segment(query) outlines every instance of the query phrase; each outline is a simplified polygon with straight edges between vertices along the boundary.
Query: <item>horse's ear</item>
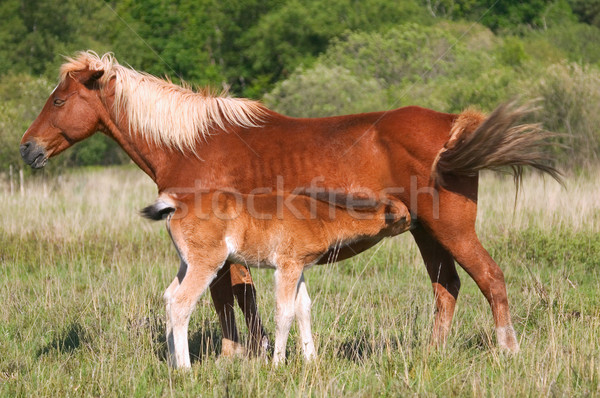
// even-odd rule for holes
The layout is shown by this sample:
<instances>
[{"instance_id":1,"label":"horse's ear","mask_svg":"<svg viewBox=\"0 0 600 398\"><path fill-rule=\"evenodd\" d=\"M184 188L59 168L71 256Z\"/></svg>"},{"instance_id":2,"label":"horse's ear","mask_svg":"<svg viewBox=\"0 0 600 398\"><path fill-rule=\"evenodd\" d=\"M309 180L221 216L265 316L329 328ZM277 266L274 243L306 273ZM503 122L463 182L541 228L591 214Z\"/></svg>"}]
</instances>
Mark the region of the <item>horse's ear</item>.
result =
<instances>
[{"instance_id":1,"label":"horse's ear","mask_svg":"<svg viewBox=\"0 0 600 398\"><path fill-rule=\"evenodd\" d=\"M97 81L103 76L104 72L103 70L87 70L79 73L77 77L79 81L89 89L93 89L98 88Z\"/></svg>"}]
</instances>

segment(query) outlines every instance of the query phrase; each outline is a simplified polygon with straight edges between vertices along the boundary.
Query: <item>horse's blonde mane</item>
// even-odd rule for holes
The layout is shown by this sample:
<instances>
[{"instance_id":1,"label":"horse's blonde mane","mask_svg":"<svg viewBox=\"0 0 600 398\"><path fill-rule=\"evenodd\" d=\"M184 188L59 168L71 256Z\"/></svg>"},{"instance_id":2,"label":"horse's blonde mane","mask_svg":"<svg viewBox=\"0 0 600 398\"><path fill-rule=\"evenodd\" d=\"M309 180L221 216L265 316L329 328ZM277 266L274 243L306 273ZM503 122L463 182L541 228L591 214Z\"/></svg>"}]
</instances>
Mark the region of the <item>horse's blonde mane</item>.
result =
<instances>
[{"instance_id":1,"label":"horse's blonde mane","mask_svg":"<svg viewBox=\"0 0 600 398\"><path fill-rule=\"evenodd\" d=\"M108 53L101 56L92 51L78 53L75 58L70 58L60 67L60 81L64 80L75 73L87 69L105 72L99 81L102 93L110 80L114 77L114 116L118 120L119 112L125 112L129 123L130 131L140 134L148 141L165 147L178 149L182 151L195 150L200 139L204 139L217 129L226 131L228 126L255 127L259 125L266 113L266 109L257 101L234 98L222 95L216 96L207 91L198 93L186 86L180 86L148 74L139 72L119 64L112 54Z\"/></svg>"}]
</instances>

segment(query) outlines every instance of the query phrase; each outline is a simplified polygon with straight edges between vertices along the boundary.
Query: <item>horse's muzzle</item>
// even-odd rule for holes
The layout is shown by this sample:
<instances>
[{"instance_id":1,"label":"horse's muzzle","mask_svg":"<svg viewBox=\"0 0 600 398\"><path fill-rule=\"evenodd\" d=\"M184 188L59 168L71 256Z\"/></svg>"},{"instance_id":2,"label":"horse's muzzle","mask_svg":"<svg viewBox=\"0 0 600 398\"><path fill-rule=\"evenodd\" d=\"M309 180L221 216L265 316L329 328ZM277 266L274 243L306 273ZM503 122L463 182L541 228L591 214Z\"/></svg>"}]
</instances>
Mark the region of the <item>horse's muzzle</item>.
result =
<instances>
[{"instance_id":1,"label":"horse's muzzle","mask_svg":"<svg viewBox=\"0 0 600 398\"><path fill-rule=\"evenodd\" d=\"M24 161L33 168L37 169L41 168L45 166L48 160L45 149L33 141L30 141L20 146L20 153Z\"/></svg>"}]
</instances>

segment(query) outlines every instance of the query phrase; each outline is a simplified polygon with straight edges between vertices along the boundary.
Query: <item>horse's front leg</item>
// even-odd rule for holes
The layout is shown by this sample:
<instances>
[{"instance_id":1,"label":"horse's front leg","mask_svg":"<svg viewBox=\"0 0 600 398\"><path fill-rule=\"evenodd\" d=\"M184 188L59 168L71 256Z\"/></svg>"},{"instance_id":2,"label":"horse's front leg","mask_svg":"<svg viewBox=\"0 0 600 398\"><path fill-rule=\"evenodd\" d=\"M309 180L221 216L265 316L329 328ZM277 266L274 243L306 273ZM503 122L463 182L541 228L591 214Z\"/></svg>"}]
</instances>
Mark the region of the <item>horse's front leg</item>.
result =
<instances>
[{"instance_id":1,"label":"horse's front leg","mask_svg":"<svg viewBox=\"0 0 600 398\"><path fill-rule=\"evenodd\" d=\"M224 266L219 270L216 277L210 285L210 289L211 295L215 309L218 315L223 335L221 355L226 356L233 356L237 354L243 354L245 351L243 346L239 342L238 330L237 330L233 305L234 305L234 295L232 287L232 279L230 270L231 264L227 261Z\"/></svg>"},{"instance_id":2,"label":"horse's front leg","mask_svg":"<svg viewBox=\"0 0 600 398\"><path fill-rule=\"evenodd\" d=\"M239 337L234 314L234 298L236 299L244 315L249 333L249 351L255 354L267 353L269 344L268 339L260 318L256 302L256 292L253 281L248 269L244 265L227 263L220 269L210 286L211 294L215 308L219 318L223 334L221 356L233 356L246 353L245 347L239 343Z\"/></svg>"},{"instance_id":3,"label":"horse's front leg","mask_svg":"<svg viewBox=\"0 0 600 398\"><path fill-rule=\"evenodd\" d=\"M264 354L268 351L269 343L268 338L259 315L256 300L256 292L253 280L248 269L243 264L231 264L230 270L231 278L231 288L236 299L243 312L249 332L248 344L251 352L255 354Z\"/></svg>"}]
</instances>

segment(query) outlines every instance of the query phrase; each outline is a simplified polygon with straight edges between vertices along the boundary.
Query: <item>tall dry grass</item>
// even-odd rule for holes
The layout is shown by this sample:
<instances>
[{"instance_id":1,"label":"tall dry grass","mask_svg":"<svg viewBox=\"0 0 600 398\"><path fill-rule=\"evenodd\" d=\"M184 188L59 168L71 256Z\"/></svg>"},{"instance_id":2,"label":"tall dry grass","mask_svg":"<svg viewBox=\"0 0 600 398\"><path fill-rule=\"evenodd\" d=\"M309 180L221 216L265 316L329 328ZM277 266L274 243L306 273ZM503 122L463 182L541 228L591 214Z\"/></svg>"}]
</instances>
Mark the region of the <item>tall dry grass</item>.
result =
<instances>
[{"instance_id":1,"label":"tall dry grass","mask_svg":"<svg viewBox=\"0 0 600 398\"><path fill-rule=\"evenodd\" d=\"M565 178L564 186L552 179L536 173L529 174L524 181L523 186L517 195L512 178L492 173L484 172L480 182L478 209L478 227L482 232L493 231L521 230L531 227L536 227L544 230L553 228L558 229L564 228L574 231L585 231L600 232L600 187L597 183L600 179L600 170L594 169L583 175L575 176L569 175Z\"/></svg>"},{"instance_id":2,"label":"tall dry grass","mask_svg":"<svg viewBox=\"0 0 600 398\"><path fill-rule=\"evenodd\" d=\"M17 194L11 195L5 184L0 186L0 199L4 207L0 221L0 227L3 233L20 236L36 233L62 240L77 240L89 233L110 235L133 232L139 229L146 231L150 228L148 223L142 222L136 211L153 201L157 194L153 182L140 171L136 169L120 168L108 168L89 171L75 171L53 177L39 175L25 180L24 195Z\"/></svg>"}]
</instances>

